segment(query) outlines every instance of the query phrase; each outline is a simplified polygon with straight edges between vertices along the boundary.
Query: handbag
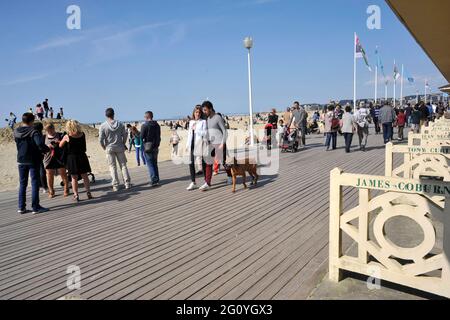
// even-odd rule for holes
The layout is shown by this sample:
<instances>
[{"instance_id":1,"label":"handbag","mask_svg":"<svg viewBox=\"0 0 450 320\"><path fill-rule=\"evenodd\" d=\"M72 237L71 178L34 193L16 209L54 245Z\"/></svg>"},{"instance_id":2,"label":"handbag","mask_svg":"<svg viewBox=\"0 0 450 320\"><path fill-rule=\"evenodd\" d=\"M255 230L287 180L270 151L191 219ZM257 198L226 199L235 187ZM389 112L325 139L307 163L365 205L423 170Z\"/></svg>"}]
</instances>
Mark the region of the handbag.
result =
<instances>
[{"instance_id":1,"label":"handbag","mask_svg":"<svg viewBox=\"0 0 450 320\"><path fill-rule=\"evenodd\" d=\"M334 130L338 130L340 127L340 122L339 118L336 118L334 117L331 122L331 129Z\"/></svg>"},{"instance_id":2,"label":"handbag","mask_svg":"<svg viewBox=\"0 0 450 320\"><path fill-rule=\"evenodd\" d=\"M144 145L144 149L145 153L149 153L153 152L154 148L154 146L153 142L145 142Z\"/></svg>"}]
</instances>

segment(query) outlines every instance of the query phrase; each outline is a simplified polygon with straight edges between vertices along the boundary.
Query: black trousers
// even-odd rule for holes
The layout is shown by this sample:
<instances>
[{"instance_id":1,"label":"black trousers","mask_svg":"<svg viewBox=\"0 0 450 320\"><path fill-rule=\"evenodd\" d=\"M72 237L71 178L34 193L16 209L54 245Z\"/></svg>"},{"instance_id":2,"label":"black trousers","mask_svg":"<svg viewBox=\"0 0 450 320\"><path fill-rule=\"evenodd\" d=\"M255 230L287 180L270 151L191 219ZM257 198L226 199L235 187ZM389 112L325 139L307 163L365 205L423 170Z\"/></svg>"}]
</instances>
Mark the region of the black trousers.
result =
<instances>
[{"instance_id":1,"label":"black trousers","mask_svg":"<svg viewBox=\"0 0 450 320\"><path fill-rule=\"evenodd\" d=\"M39 185L41 188L48 189L48 185L47 180L46 171L42 162L40 165L39 171L40 177L40 185Z\"/></svg>"},{"instance_id":2,"label":"black trousers","mask_svg":"<svg viewBox=\"0 0 450 320\"><path fill-rule=\"evenodd\" d=\"M374 119L375 131L378 135L381 131L381 129L378 118L374 118L373 121Z\"/></svg>"},{"instance_id":3,"label":"black trousers","mask_svg":"<svg viewBox=\"0 0 450 320\"><path fill-rule=\"evenodd\" d=\"M190 155L190 163L189 167L190 171L190 175L191 181L195 183L196 181L196 166L194 152L194 148L191 148ZM206 173L206 164L203 158L202 159L201 161L202 165L202 169L204 176Z\"/></svg>"}]
</instances>

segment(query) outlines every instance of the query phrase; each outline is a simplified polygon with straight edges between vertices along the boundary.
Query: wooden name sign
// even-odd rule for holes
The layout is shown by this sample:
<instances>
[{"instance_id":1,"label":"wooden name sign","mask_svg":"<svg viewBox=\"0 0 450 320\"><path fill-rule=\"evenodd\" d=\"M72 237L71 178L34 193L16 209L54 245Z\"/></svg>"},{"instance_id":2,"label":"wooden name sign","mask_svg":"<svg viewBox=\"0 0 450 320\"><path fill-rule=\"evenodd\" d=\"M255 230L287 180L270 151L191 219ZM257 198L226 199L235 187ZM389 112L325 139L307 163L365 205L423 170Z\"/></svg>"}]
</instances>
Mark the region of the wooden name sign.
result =
<instances>
[{"instance_id":1,"label":"wooden name sign","mask_svg":"<svg viewBox=\"0 0 450 320\"><path fill-rule=\"evenodd\" d=\"M330 220L329 275L331 280L337 282L342 279L342 271L346 270L365 275L369 277L385 280L446 297L450 298L450 265L449 261L450 251L450 187L448 183L433 181L353 174L348 174L337 168L331 172L330 189ZM393 242L385 231L385 225L390 219L399 217L408 218L413 220L422 229L422 233L417 235L418 239L423 238L422 242L414 247L402 247ZM357 206L345 212L343 187L351 187L359 191L359 202ZM352 239L357 245L357 253L343 252L343 238L344 234ZM439 222L443 223L443 242L438 241L435 224ZM445 205L440 207L428 198L437 196L445 197ZM374 190L386 191L380 195L372 197Z\"/></svg>"}]
</instances>

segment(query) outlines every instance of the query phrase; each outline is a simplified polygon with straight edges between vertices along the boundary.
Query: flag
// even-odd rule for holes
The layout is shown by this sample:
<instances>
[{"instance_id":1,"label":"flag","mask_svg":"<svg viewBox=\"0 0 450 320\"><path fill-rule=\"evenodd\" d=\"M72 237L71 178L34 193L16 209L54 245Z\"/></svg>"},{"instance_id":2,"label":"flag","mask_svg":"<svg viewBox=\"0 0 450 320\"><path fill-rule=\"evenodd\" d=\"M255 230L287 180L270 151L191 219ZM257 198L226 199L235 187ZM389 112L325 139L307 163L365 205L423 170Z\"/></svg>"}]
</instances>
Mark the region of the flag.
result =
<instances>
[{"instance_id":1,"label":"flag","mask_svg":"<svg viewBox=\"0 0 450 320\"><path fill-rule=\"evenodd\" d=\"M396 64L394 62L394 73L393 77L395 81L396 80L400 77L400 73L399 72Z\"/></svg>"},{"instance_id":2,"label":"flag","mask_svg":"<svg viewBox=\"0 0 450 320\"><path fill-rule=\"evenodd\" d=\"M428 81L427 80L425 85L427 89L430 89L430 86Z\"/></svg>"},{"instance_id":3,"label":"flag","mask_svg":"<svg viewBox=\"0 0 450 320\"><path fill-rule=\"evenodd\" d=\"M366 53L361 44L358 36L356 34L355 39L355 44L356 50L355 55L355 59L363 58L365 63L369 70L370 71L372 71L371 67L370 67Z\"/></svg>"},{"instance_id":4,"label":"flag","mask_svg":"<svg viewBox=\"0 0 450 320\"><path fill-rule=\"evenodd\" d=\"M410 75L408 71L407 71L405 67L404 72L405 72L406 78L411 85L413 85L415 83L415 79L411 76Z\"/></svg>"},{"instance_id":5,"label":"flag","mask_svg":"<svg viewBox=\"0 0 450 320\"><path fill-rule=\"evenodd\" d=\"M385 72L384 70L384 66L382 62L381 57L378 50L378 45L375 50L375 54L377 58L377 65L379 69L380 69L382 73L384 78L386 78Z\"/></svg>"}]
</instances>

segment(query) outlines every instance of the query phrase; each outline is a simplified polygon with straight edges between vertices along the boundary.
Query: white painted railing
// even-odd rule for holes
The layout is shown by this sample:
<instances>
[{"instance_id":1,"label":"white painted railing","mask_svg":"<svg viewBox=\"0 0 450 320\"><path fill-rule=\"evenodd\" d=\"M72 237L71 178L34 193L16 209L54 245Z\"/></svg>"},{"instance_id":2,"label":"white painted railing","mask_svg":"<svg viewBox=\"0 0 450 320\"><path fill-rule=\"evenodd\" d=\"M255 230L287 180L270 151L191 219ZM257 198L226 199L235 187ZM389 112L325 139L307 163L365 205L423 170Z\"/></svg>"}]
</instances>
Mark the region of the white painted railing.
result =
<instances>
[{"instance_id":1,"label":"white painted railing","mask_svg":"<svg viewBox=\"0 0 450 320\"><path fill-rule=\"evenodd\" d=\"M450 298L450 212L449 208L450 188L449 183L430 180L422 180L343 173L340 169L336 168L331 173L330 200L330 248L329 271L330 279L334 281L340 281L342 277L342 271L346 270L396 283ZM397 246L386 235L384 229L386 222L395 217L407 217L414 220L423 230L424 238L423 242L414 248L405 248ZM357 189L359 193L359 205L344 213L343 187L349 187ZM358 244L358 252L356 258L343 252L342 241L344 233ZM437 236L433 221L440 221L444 227L443 244L438 253L435 252L438 246L436 240ZM432 197L444 197L445 203L443 207L433 202ZM373 191L384 191L381 195L373 197ZM369 229L373 225L373 239L369 237Z\"/></svg>"}]
</instances>

